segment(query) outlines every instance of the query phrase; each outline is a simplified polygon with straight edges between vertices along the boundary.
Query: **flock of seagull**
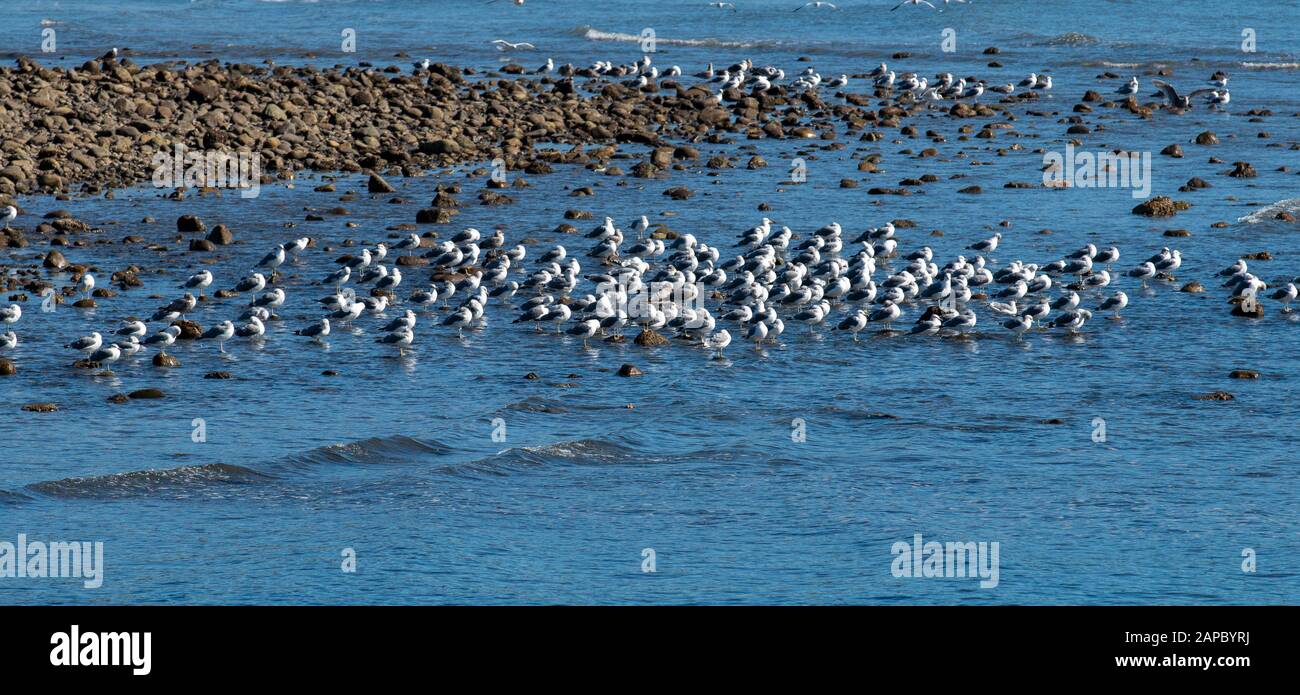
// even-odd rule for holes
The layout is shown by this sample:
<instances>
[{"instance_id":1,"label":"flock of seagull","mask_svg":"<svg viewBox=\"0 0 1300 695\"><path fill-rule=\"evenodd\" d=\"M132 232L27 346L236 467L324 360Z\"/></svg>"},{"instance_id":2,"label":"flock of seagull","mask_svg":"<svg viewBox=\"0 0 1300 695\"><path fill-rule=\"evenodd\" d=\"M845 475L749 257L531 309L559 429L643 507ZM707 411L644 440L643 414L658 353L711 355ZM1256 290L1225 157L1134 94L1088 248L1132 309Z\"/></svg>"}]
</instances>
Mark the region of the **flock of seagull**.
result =
<instances>
[{"instance_id":1,"label":"flock of seagull","mask_svg":"<svg viewBox=\"0 0 1300 695\"><path fill-rule=\"evenodd\" d=\"M741 233L730 253L684 234L668 242L649 233L650 223L644 215L634 223L632 240L608 216L585 236L594 244L585 254L599 270L583 275L582 263L561 244L545 251L525 273L526 246L507 247L502 228L487 236L471 227L440 243L412 234L390 247L385 242L344 257L315 284L333 290L315 301L321 316L293 333L320 342L338 325L373 318L383 322L376 342L397 348L399 356L414 344L416 323L443 308L436 324L462 332L485 325L491 299L513 308L516 323L531 323L540 333L546 325L581 340L618 335L626 327L662 331L723 354L735 331L758 350L779 340L787 320L806 325L810 332L827 325L854 338L874 323L886 337L905 332L893 327L909 313L917 314L910 335L968 335L978 323L977 305L1019 341L1032 329L1080 332L1096 312L1111 312L1117 319L1130 301L1126 292L1110 287L1125 276L1141 283L1168 279L1183 263L1180 250L1166 248L1127 271L1111 273L1121 256L1118 247L1099 248L1090 243L1063 257L1040 265L1015 259L997 268L993 255L1003 248L1001 232L969 245L968 252L940 265L929 245L902 252L892 224L871 228L850 239L838 223L827 224L796 243L794 231L767 218ZM111 363L155 347L163 352L181 337L181 324L216 280L210 270L201 270L179 286L186 291L144 320L129 317L106 337L98 331L65 345L93 363ZM233 339L268 340L266 324L289 299L285 287L275 286L282 264L305 265L304 253L315 245L311 237L301 237L271 249L228 293L252 296L236 319L221 321L200 334L197 340L216 342L220 352ZM1220 272L1235 297L1254 300L1268 287L1241 260ZM402 298L406 279L397 263L384 264L390 254L421 254L428 262L431 278ZM0 321L9 330L0 337L0 349L12 349L19 341L12 328L23 317L20 304L0 308ZM1271 294L1288 311L1298 291L1293 281ZM88 272L80 277L78 289L89 295L95 280ZM148 323L165 325L153 333Z\"/></svg>"}]
</instances>

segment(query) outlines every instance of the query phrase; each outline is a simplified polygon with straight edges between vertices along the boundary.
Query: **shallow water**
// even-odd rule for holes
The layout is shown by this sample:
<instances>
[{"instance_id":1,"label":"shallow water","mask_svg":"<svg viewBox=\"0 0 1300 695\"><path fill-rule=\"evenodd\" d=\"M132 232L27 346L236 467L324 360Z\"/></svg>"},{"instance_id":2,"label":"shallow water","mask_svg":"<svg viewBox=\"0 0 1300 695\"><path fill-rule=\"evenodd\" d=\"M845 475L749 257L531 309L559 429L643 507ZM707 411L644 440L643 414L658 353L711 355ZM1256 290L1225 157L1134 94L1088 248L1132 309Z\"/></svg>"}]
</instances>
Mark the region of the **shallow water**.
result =
<instances>
[{"instance_id":1,"label":"shallow water","mask_svg":"<svg viewBox=\"0 0 1300 695\"><path fill-rule=\"evenodd\" d=\"M31 3L0 34L5 46L19 46L42 18L55 18L70 65L111 45L131 46L142 60L209 57L191 46L206 43L220 59L384 63L395 51L488 68L499 62L487 39L531 40L543 49L522 61L635 60L637 44L605 38L656 27L659 64L728 64L745 56L794 68L800 54L825 74L866 71L882 59L910 70L1019 77L1051 66L1055 97L1013 110L1019 120L993 140L957 140L964 121L938 116L908 121L946 136L939 158L915 158L929 139L841 140L843 151L785 140L701 146L702 154L731 153L742 166L719 173L694 166L663 180L621 179L570 167L533 178L506 208L471 204L483 181L458 172L392 181L408 205L364 193L364 178L337 178L338 193L313 193L320 175L262 188L262 196L164 200L154 188L117 191L115 200L24 198L25 223L62 207L116 241L131 233L176 247L162 254L116 243L65 249L71 260L98 265L100 281L132 262L167 270L89 312L24 304L17 376L0 380L0 540L103 540L105 586L88 592L75 580L0 579L0 600L15 602L684 602L1275 603L1295 600L1300 550L1292 409L1297 321L1270 302L1263 321L1233 318L1213 274L1243 253L1270 250L1275 260L1251 265L1269 283L1300 275L1294 226L1251 213L1297 196L1296 153L1278 145L1300 141L1293 69L1260 69L1242 63L1294 63L1299 37L1266 33L1300 19L1294 6L1246 3L1226 22L1212 4L978 2L943 13L879 12L886 1L791 20L791 2L744 3L758 9L717 14L695 2L627 3L618 19L585 17L579 2L546 9L540 1L522 7L469 3L132 3L112 15L89 3ZM493 303L485 328L457 335L422 318L414 352L401 359L374 342L379 319L359 319L360 334L337 331L322 348L291 334L318 315L313 303L344 239L373 244L404 222L448 179L463 181L465 208L449 228L506 226L510 242L531 238L529 267L554 242L584 253L590 241L552 232L570 207L612 216L626 227L640 213L727 250L769 202L772 218L803 236L835 219L851 240L861 229L904 217L900 249L929 245L946 261L997 229L1006 235L995 259L1045 263L1090 241L1123 249L1122 270L1169 244L1185 255L1178 283L1116 282L1132 299L1119 322L1099 316L1076 338L1040 332L1016 343L981 309L977 338L846 337L789 324L781 346L758 355L737 339L721 362L686 344L653 350L578 341L509 323L516 311ZM209 344L175 346L182 368L164 373L139 358L114 365L111 379L71 369L65 342L160 306L187 274L207 266L228 287L273 244L307 233L336 249L310 252L285 274L290 298L262 346L234 339L223 357ZM1111 63L1169 63L1175 84L1198 83L1218 68L1232 73L1233 109L1139 118L1103 107L1084 118L1107 129L1084 137L1087 149L1152 150L1182 142L1187 158L1154 157L1153 190L1195 204L1167 221L1132 216L1129 190L1009 190L1002 183L1040 179L1041 152L1064 147L1068 111L1085 89L1110 90L1120 81L1093 79ZM1000 585L989 590L970 579L893 578L891 545L921 532L927 540L1000 542ZM231 225L240 241L209 266L174 242L173 218L188 213ZM867 189L931 172L940 178L907 197L867 195ZM237 313L240 300L209 300L194 315L205 327ZM326 55L338 25L358 28L358 55ZM1253 162L1259 178L1230 179L1210 157ZM167 399L110 405L108 396L155 385ZM1260 54L1242 57L1240 27L1260 26ZM856 158L881 152L882 174L857 173ZM784 184L796 156L808 163L808 183ZM940 29L958 30L958 53L939 53ZM308 223L304 215L342 204L351 214ZM690 201L670 202L661 191L682 184L697 192ZM39 263L41 246L8 253L8 262ZM56 414L18 412L19 403L56 401ZM984 45L1001 46L1002 71L985 68ZM340 572L342 549L356 549L359 572ZM1170 30L1135 40L1130 27L1161 23ZM1175 189L1193 175L1214 187L1181 195ZM1202 130L1219 134L1217 149L1188 144ZM1214 389L1236 394L1230 403L1192 400ZM1242 549L1258 552L1258 572L1241 572ZM1259 381L1228 380L1234 367L1261 371ZM634 380L613 375L627 361L647 372ZM642 573L642 549L654 548L657 572ZM742 168L752 151L772 163L764 170ZM1205 282L1205 295L1176 292L1189 279ZM1255 124L1243 112L1257 106L1276 114ZM195 417L206 422L206 442L191 441ZM1095 418L1105 419L1106 441L1094 442ZM593 198L567 196L582 185L596 186ZM1191 238L1163 238L1167 228L1190 229ZM493 441L494 419L505 421L505 441ZM213 370L231 371L234 380L203 380ZM806 427L806 442L791 439L796 419ZM839 189L844 176L863 180L860 189ZM913 50L916 59L890 61L894 50ZM409 271L405 291L425 277ZM977 183L983 195L955 194Z\"/></svg>"}]
</instances>

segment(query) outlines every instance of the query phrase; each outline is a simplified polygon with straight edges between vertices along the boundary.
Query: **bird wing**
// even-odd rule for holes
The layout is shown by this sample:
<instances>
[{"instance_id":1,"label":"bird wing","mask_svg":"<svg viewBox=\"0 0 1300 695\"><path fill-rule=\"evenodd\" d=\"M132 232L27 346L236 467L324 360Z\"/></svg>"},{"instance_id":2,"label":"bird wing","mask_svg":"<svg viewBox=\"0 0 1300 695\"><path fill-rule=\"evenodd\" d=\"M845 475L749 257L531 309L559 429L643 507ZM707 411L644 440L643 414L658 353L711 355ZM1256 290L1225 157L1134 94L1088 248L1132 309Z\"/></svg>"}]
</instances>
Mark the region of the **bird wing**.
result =
<instances>
[{"instance_id":1,"label":"bird wing","mask_svg":"<svg viewBox=\"0 0 1300 695\"><path fill-rule=\"evenodd\" d=\"M1179 100L1179 96L1173 86L1160 80L1152 80L1154 85L1161 90L1161 91L1171 103L1177 103Z\"/></svg>"}]
</instances>

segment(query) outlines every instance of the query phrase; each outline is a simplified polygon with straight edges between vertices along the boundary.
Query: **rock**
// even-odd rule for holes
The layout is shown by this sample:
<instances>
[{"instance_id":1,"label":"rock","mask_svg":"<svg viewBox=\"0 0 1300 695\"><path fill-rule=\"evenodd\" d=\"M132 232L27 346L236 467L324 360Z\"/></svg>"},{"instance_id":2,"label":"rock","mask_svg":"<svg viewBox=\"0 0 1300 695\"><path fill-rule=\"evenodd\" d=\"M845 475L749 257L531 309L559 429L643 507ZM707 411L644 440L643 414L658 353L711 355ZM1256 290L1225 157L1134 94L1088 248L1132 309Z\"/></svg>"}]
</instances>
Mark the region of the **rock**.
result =
<instances>
[{"instance_id":1,"label":"rock","mask_svg":"<svg viewBox=\"0 0 1300 695\"><path fill-rule=\"evenodd\" d=\"M43 267L57 271L61 271L67 268L69 264L63 254L57 250L50 250L46 255L43 261Z\"/></svg>"},{"instance_id":2,"label":"rock","mask_svg":"<svg viewBox=\"0 0 1300 695\"><path fill-rule=\"evenodd\" d=\"M190 242L188 249L192 252L212 252L216 250L216 246L213 242L206 239L195 239Z\"/></svg>"},{"instance_id":3,"label":"rock","mask_svg":"<svg viewBox=\"0 0 1300 695\"><path fill-rule=\"evenodd\" d=\"M157 388L146 388L133 391L128 394L128 397L133 400L146 399L160 399L165 397L164 392Z\"/></svg>"},{"instance_id":4,"label":"rock","mask_svg":"<svg viewBox=\"0 0 1300 695\"><path fill-rule=\"evenodd\" d=\"M1238 369L1230 372L1229 378L1236 379L1259 379L1261 374L1257 371L1245 369Z\"/></svg>"},{"instance_id":5,"label":"rock","mask_svg":"<svg viewBox=\"0 0 1300 695\"><path fill-rule=\"evenodd\" d=\"M209 372L204 375L204 379L226 380L232 378L231 372L226 371L212 371L214 372Z\"/></svg>"},{"instance_id":6,"label":"rock","mask_svg":"<svg viewBox=\"0 0 1300 695\"><path fill-rule=\"evenodd\" d=\"M77 301L72 304L73 308L85 309L90 309L98 307L96 303L93 299L88 298L84 298Z\"/></svg>"},{"instance_id":7,"label":"rock","mask_svg":"<svg viewBox=\"0 0 1300 695\"><path fill-rule=\"evenodd\" d=\"M634 365L625 363L620 367L618 373L617 371L618 376L625 377L630 377L643 376L644 372Z\"/></svg>"},{"instance_id":8,"label":"rock","mask_svg":"<svg viewBox=\"0 0 1300 695\"><path fill-rule=\"evenodd\" d=\"M119 404L129 402L129 397L125 394L119 393L108 397L107 401L111 403L115 403Z\"/></svg>"},{"instance_id":9,"label":"rock","mask_svg":"<svg viewBox=\"0 0 1300 695\"><path fill-rule=\"evenodd\" d=\"M1216 145L1220 143L1216 135L1210 131L1204 131L1196 136L1195 143L1199 145Z\"/></svg>"},{"instance_id":10,"label":"rock","mask_svg":"<svg viewBox=\"0 0 1300 695\"><path fill-rule=\"evenodd\" d=\"M1223 391L1215 391L1209 393L1193 396L1194 400L1209 401L1229 401L1234 400L1235 397L1230 393Z\"/></svg>"},{"instance_id":11,"label":"rock","mask_svg":"<svg viewBox=\"0 0 1300 695\"><path fill-rule=\"evenodd\" d=\"M688 188L684 186L678 186L667 189L662 194L668 196L675 200L688 200L694 193Z\"/></svg>"},{"instance_id":12,"label":"rock","mask_svg":"<svg viewBox=\"0 0 1300 695\"><path fill-rule=\"evenodd\" d=\"M1162 155L1169 156L1175 158L1181 158L1185 155L1179 144L1171 144L1163 149L1161 152Z\"/></svg>"},{"instance_id":13,"label":"rock","mask_svg":"<svg viewBox=\"0 0 1300 695\"><path fill-rule=\"evenodd\" d=\"M1190 232L1185 229L1168 229L1163 232L1163 236L1175 238L1186 238L1191 236Z\"/></svg>"},{"instance_id":14,"label":"rock","mask_svg":"<svg viewBox=\"0 0 1300 695\"><path fill-rule=\"evenodd\" d=\"M16 365L12 360L5 358L0 358L0 376L12 376L16 374Z\"/></svg>"},{"instance_id":15,"label":"rock","mask_svg":"<svg viewBox=\"0 0 1300 695\"><path fill-rule=\"evenodd\" d=\"M22 411L44 413L55 412L59 410L58 406L53 403L45 402L47 403L32 403L22 406Z\"/></svg>"},{"instance_id":16,"label":"rock","mask_svg":"<svg viewBox=\"0 0 1300 695\"><path fill-rule=\"evenodd\" d=\"M1293 214L1287 211L1282 211L1276 214L1274 219L1282 221L1291 222L1297 221L1297 217Z\"/></svg>"},{"instance_id":17,"label":"rock","mask_svg":"<svg viewBox=\"0 0 1300 695\"><path fill-rule=\"evenodd\" d=\"M200 218L194 215L182 215L177 220L177 232L201 232L206 231L206 227Z\"/></svg>"},{"instance_id":18,"label":"rock","mask_svg":"<svg viewBox=\"0 0 1300 695\"><path fill-rule=\"evenodd\" d=\"M1206 291L1205 288L1201 282L1193 280L1186 283L1180 289L1181 292L1190 293L1202 293Z\"/></svg>"},{"instance_id":19,"label":"rock","mask_svg":"<svg viewBox=\"0 0 1300 695\"><path fill-rule=\"evenodd\" d=\"M523 377L527 380L537 380L541 377L534 372L529 372Z\"/></svg>"},{"instance_id":20,"label":"rock","mask_svg":"<svg viewBox=\"0 0 1300 695\"><path fill-rule=\"evenodd\" d=\"M171 324L180 328L181 332L177 339L184 340L193 340L199 338L203 331L201 326L193 321L182 319L175 321Z\"/></svg>"},{"instance_id":21,"label":"rock","mask_svg":"<svg viewBox=\"0 0 1300 695\"><path fill-rule=\"evenodd\" d=\"M971 185L958 190L957 193L968 194L981 194L983 189L978 185Z\"/></svg>"},{"instance_id":22,"label":"rock","mask_svg":"<svg viewBox=\"0 0 1300 695\"><path fill-rule=\"evenodd\" d=\"M1179 211L1187 209L1191 206L1184 201L1175 201L1167 196L1157 196L1134 207L1131 213L1151 217L1166 217L1175 215Z\"/></svg>"},{"instance_id":23,"label":"rock","mask_svg":"<svg viewBox=\"0 0 1300 695\"><path fill-rule=\"evenodd\" d=\"M1245 307L1240 303L1235 304L1231 312L1233 316L1249 318L1263 318L1266 314L1262 303L1257 301L1253 303L1253 307Z\"/></svg>"},{"instance_id":24,"label":"rock","mask_svg":"<svg viewBox=\"0 0 1300 695\"><path fill-rule=\"evenodd\" d=\"M383 178L377 174L372 173L367 184L368 191L371 193L391 193L397 190Z\"/></svg>"},{"instance_id":25,"label":"rock","mask_svg":"<svg viewBox=\"0 0 1300 695\"><path fill-rule=\"evenodd\" d=\"M234 243L233 232L224 224L217 224L205 239L215 245L229 245Z\"/></svg>"},{"instance_id":26,"label":"rock","mask_svg":"<svg viewBox=\"0 0 1300 695\"><path fill-rule=\"evenodd\" d=\"M652 329L645 328L634 338L634 343L639 346L660 346L667 345L671 342L662 335Z\"/></svg>"},{"instance_id":27,"label":"rock","mask_svg":"<svg viewBox=\"0 0 1300 695\"><path fill-rule=\"evenodd\" d=\"M172 355L160 352L155 354L152 359L152 364L156 367L173 368L180 367L181 365L180 361Z\"/></svg>"},{"instance_id":28,"label":"rock","mask_svg":"<svg viewBox=\"0 0 1300 695\"><path fill-rule=\"evenodd\" d=\"M1234 169L1226 175L1236 178L1249 178L1258 176L1258 173L1250 163L1242 161L1233 162Z\"/></svg>"}]
</instances>

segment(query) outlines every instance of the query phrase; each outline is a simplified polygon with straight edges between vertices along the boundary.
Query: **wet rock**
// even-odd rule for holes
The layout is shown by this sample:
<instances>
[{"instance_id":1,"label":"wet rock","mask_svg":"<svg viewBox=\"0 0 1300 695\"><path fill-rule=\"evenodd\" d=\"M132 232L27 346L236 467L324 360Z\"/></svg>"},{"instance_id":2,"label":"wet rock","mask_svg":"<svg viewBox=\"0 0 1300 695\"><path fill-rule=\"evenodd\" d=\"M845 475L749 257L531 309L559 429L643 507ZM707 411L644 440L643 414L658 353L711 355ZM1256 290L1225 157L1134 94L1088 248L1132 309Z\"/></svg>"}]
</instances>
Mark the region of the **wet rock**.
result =
<instances>
[{"instance_id":1,"label":"wet rock","mask_svg":"<svg viewBox=\"0 0 1300 695\"><path fill-rule=\"evenodd\" d=\"M234 243L234 239L233 232L224 224L217 224L205 239L215 245L229 245Z\"/></svg>"},{"instance_id":2,"label":"wet rock","mask_svg":"<svg viewBox=\"0 0 1300 695\"><path fill-rule=\"evenodd\" d=\"M687 200L693 195L693 191L684 186L678 186L667 189L662 194L668 196L674 200Z\"/></svg>"},{"instance_id":3,"label":"wet rock","mask_svg":"<svg viewBox=\"0 0 1300 695\"><path fill-rule=\"evenodd\" d=\"M73 303L72 306L79 309L92 309L97 307L96 303L93 299L87 298L83 298Z\"/></svg>"},{"instance_id":4,"label":"wet rock","mask_svg":"<svg viewBox=\"0 0 1300 695\"><path fill-rule=\"evenodd\" d=\"M1180 289L1181 292L1190 293L1205 293L1205 288L1201 282L1193 280L1186 283Z\"/></svg>"},{"instance_id":5,"label":"wet rock","mask_svg":"<svg viewBox=\"0 0 1300 695\"><path fill-rule=\"evenodd\" d=\"M1190 231L1185 229L1168 229L1163 232L1163 236L1174 238L1186 238L1191 236Z\"/></svg>"},{"instance_id":6,"label":"wet rock","mask_svg":"<svg viewBox=\"0 0 1300 695\"><path fill-rule=\"evenodd\" d=\"M972 185L960 189L956 192L964 194L981 194L983 189L978 185Z\"/></svg>"},{"instance_id":7,"label":"wet rock","mask_svg":"<svg viewBox=\"0 0 1300 695\"><path fill-rule=\"evenodd\" d=\"M1258 173L1250 163L1242 161L1233 162L1234 169L1226 175L1236 178L1250 178L1258 176Z\"/></svg>"},{"instance_id":8,"label":"wet rock","mask_svg":"<svg viewBox=\"0 0 1300 695\"><path fill-rule=\"evenodd\" d=\"M165 395L163 391L157 388L146 388L133 391L128 394L128 397L133 400L148 399L161 399L165 397Z\"/></svg>"},{"instance_id":9,"label":"wet rock","mask_svg":"<svg viewBox=\"0 0 1300 695\"><path fill-rule=\"evenodd\" d=\"M53 270L60 271L65 269L70 265L62 253L57 250L50 250L45 256L43 263L43 267Z\"/></svg>"},{"instance_id":10,"label":"wet rock","mask_svg":"<svg viewBox=\"0 0 1300 695\"><path fill-rule=\"evenodd\" d=\"M634 365L626 363L619 367L618 376L625 377L630 377L643 376L644 372Z\"/></svg>"},{"instance_id":11,"label":"wet rock","mask_svg":"<svg viewBox=\"0 0 1300 695\"><path fill-rule=\"evenodd\" d=\"M1207 401L1231 401L1235 398L1232 394L1225 391L1216 391L1208 393L1193 396L1194 400Z\"/></svg>"},{"instance_id":12,"label":"wet rock","mask_svg":"<svg viewBox=\"0 0 1300 695\"><path fill-rule=\"evenodd\" d=\"M58 406L53 403L46 402L44 403L31 403L22 406L22 410L29 412L46 413L55 412L59 410Z\"/></svg>"},{"instance_id":13,"label":"wet rock","mask_svg":"<svg viewBox=\"0 0 1300 695\"><path fill-rule=\"evenodd\" d=\"M190 252L212 252L216 250L216 246L213 242L206 239L192 239L188 248Z\"/></svg>"},{"instance_id":14,"label":"wet rock","mask_svg":"<svg viewBox=\"0 0 1300 695\"><path fill-rule=\"evenodd\" d=\"M205 374L203 379L226 380L231 379L232 377L231 373L227 371L213 371Z\"/></svg>"},{"instance_id":15,"label":"wet rock","mask_svg":"<svg viewBox=\"0 0 1300 695\"><path fill-rule=\"evenodd\" d=\"M541 377L534 372L528 372L524 377L524 379L529 380L537 380Z\"/></svg>"},{"instance_id":16,"label":"wet rock","mask_svg":"<svg viewBox=\"0 0 1300 695\"><path fill-rule=\"evenodd\" d=\"M177 231L185 233L190 232L201 232L206 231L206 227L200 218L194 215L182 215L177 220Z\"/></svg>"},{"instance_id":17,"label":"wet rock","mask_svg":"<svg viewBox=\"0 0 1300 695\"><path fill-rule=\"evenodd\" d=\"M1134 207L1131 213L1151 217L1166 217L1175 215L1179 211L1187 209L1191 206L1184 201L1175 201L1167 196L1157 196Z\"/></svg>"},{"instance_id":18,"label":"wet rock","mask_svg":"<svg viewBox=\"0 0 1300 695\"><path fill-rule=\"evenodd\" d=\"M1195 141L1196 145L1216 145L1220 143L1216 135L1210 131L1204 131L1196 136Z\"/></svg>"},{"instance_id":19,"label":"wet rock","mask_svg":"<svg viewBox=\"0 0 1300 695\"><path fill-rule=\"evenodd\" d=\"M662 335L652 329L645 328L634 338L634 344L641 346L662 346L667 345L671 342Z\"/></svg>"},{"instance_id":20,"label":"wet rock","mask_svg":"<svg viewBox=\"0 0 1300 695\"><path fill-rule=\"evenodd\" d=\"M1263 304L1257 301L1250 306L1246 306L1241 303L1234 304L1231 314L1238 317L1251 318L1259 319L1265 317L1265 312Z\"/></svg>"},{"instance_id":21,"label":"wet rock","mask_svg":"<svg viewBox=\"0 0 1300 695\"><path fill-rule=\"evenodd\" d=\"M1260 374L1258 371L1246 369L1237 369L1229 372L1229 378L1236 379L1260 379Z\"/></svg>"},{"instance_id":22,"label":"wet rock","mask_svg":"<svg viewBox=\"0 0 1300 695\"><path fill-rule=\"evenodd\" d=\"M11 376L15 375L17 371L15 363L11 360L6 358L0 358L0 376Z\"/></svg>"},{"instance_id":23,"label":"wet rock","mask_svg":"<svg viewBox=\"0 0 1300 695\"><path fill-rule=\"evenodd\" d=\"M397 190L383 178L377 174L372 173L368 179L367 188L370 193L391 193Z\"/></svg>"},{"instance_id":24,"label":"wet rock","mask_svg":"<svg viewBox=\"0 0 1300 695\"><path fill-rule=\"evenodd\" d=\"M1293 222L1297 221L1297 217L1293 214L1287 211L1282 211L1275 215L1274 219L1287 222Z\"/></svg>"},{"instance_id":25,"label":"wet rock","mask_svg":"<svg viewBox=\"0 0 1300 695\"><path fill-rule=\"evenodd\" d=\"M125 394L119 393L111 396L107 398L107 402L119 404L129 402L129 397Z\"/></svg>"},{"instance_id":26,"label":"wet rock","mask_svg":"<svg viewBox=\"0 0 1300 695\"><path fill-rule=\"evenodd\" d=\"M1171 144L1163 149L1161 152L1162 155L1169 156L1175 158L1181 158L1185 156L1180 145L1176 144Z\"/></svg>"},{"instance_id":27,"label":"wet rock","mask_svg":"<svg viewBox=\"0 0 1300 695\"><path fill-rule=\"evenodd\" d=\"M753 170L766 167L769 164L763 158L757 155L753 155L749 160L747 164L747 169Z\"/></svg>"},{"instance_id":28,"label":"wet rock","mask_svg":"<svg viewBox=\"0 0 1300 695\"><path fill-rule=\"evenodd\" d=\"M171 324L180 328L181 332L177 339L184 340L193 340L199 338L203 331L202 327L194 321L182 319L175 321Z\"/></svg>"},{"instance_id":29,"label":"wet rock","mask_svg":"<svg viewBox=\"0 0 1300 695\"><path fill-rule=\"evenodd\" d=\"M181 363L177 358L172 355L160 352L155 354L152 359L153 367L172 368L180 367Z\"/></svg>"}]
</instances>

